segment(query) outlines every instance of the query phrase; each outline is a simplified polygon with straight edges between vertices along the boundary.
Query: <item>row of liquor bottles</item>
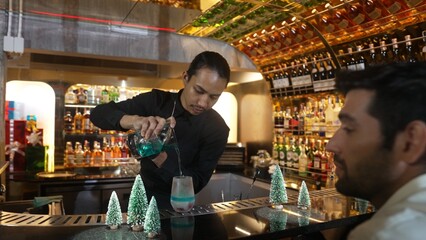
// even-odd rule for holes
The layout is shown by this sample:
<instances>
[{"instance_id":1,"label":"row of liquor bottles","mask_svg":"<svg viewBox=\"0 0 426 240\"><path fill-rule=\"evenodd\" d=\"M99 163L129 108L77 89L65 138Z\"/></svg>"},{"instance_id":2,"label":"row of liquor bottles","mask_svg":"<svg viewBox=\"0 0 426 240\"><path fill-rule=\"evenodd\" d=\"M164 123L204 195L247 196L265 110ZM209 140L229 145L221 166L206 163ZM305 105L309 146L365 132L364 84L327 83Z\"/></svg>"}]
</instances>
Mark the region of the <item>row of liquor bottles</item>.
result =
<instances>
[{"instance_id":1,"label":"row of liquor bottles","mask_svg":"<svg viewBox=\"0 0 426 240\"><path fill-rule=\"evenodd\" d=\"M119 87L115 86L93 85L76 84L68 88L67 92L65 94L65 104L84 104L95 105L103 103L107 103L113 101L117 102L131 98L144 91L146 89L129 88L125 86L125 82L121 84L123 85Z\"/></svg>"},{"instance_id":2,"label":"row of liquor bottles","mask_svg":"<svg viewBox=\"0 0 426 240\"><path fill-rule=\"evenodd\" d=\"M285 99L276 99L274 107L273 119L274 123L275 134L280 134L307 136L331 137L340 125L338 114L340 111L343 104L343 98L339 95L334 95L314 96L312 95L304 96L294 99L290 102Z\"/></svg>"},{"instance_id":3,"label":"row of liquor bottles","mask_svg":"<svg viewBox=\"0 0 426 240\"><path fill-rule=\"evenodd\" d=\"M426 8L426 1L422 0L399 0L395 1L381 0L333 0L315 6L300 14L301 18L289 15L280 21L270 25L233 42L234 45L254 59L273 57L276 53L283 49L287 49L291 55L298 51L297 48L290 48L306 41L309 44L302 44L306 47L300 50L305 53L307 48L321 48L321 42L312 40L319 35L311 26L315 27L331 45L335 45L358 38L358 39L394 29L403 27L417 23L422 22Z\"/></svg>"},{"instance_id":4,"label":"row of liquor bottles","mask_svg":"<svg viewBox=\"0 0 426 240\"><path fill-rule=\"evenodd\" d=\"M280 167L284 169L289 174L296 174L302 177L309 177L326 182L329 177L334 177L334 171L333 154L324 150L328 140L320 138L314 137L291 136L284 134L277 134L274 136L273 151L272 157L275 163L278 163Z\"/></svg>"},{"instance_id":5,"label":"row of liquor bottles","mask_svg":"<svg viewBox=\"0 0 426 240\"><path fill-rule=\"evenodd\" d=\"M129 150L125 142L126 137L122 136L117 137L111 136L109 138L105 137L103 139L103 144L94 140L92 144L88 140L84 140L84 144L81 142L75 142L73 147L73 142L71 141L66 142L66 145L64 155L64 168L81 167L98 167L116 165L122 161L126 160L130 157Z\"/></svg>"},{"instance_id":6,"label":"row of liquor bottles","mask_svg":"<svg viewBox=\"0 0 426 240\"><path fill-rule=\"evenodd\" d=\"M281 62L277 64L264 67L262 70L265 80L270 83L272 89L289 88L297 88L305 86L323 87L320 85L315 85L318 81L334 79L335 76L336 66L332 60L329 53L319 53L308 57L305 57L288 62ZM371 42L366 49L364 45L358 45L355 52L350 46L346 51L340 48L338 57L342 69L355 70L361 70L371 65L382 64L393 62L413 62L426 60L426 47L421 47L413 46L410 35L405 35L403 40L399 41L397 38L392 38L390 42L385 42L387 38L383 38L379 41L380 45L376 46ZM331 90L329 89L319 89L322 90Z\"/></svg>"}]
</instances>

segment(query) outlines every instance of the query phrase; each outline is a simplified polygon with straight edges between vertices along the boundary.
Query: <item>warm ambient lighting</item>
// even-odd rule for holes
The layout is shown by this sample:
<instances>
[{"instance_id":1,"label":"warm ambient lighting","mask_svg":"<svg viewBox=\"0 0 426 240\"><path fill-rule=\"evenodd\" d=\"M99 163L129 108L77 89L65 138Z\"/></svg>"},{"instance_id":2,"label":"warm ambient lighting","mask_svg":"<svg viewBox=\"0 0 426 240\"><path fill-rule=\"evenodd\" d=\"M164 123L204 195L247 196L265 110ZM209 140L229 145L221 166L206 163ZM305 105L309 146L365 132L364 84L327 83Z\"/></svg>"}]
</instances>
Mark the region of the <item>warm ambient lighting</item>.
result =
<instances>
[{"instance_id":1,"label":"warm ambient lighting","mask_svg":"<svg viewBox=\"0 0 426 240\"><path fill-rule=\"evenodd\" d=\"M294 212L290 210L283 208L282 211L295 216L300 217L306 217L304 216L303 216L300 214L296 212ZM320 223L324 222L324 221L309 217L308 219L312 221Z\"/></svg>"},{"instance_id":2,"label":"warm ambient lighting","mask_svg":"<svg viewBox=\"0 0 426 240\"><path fill-rule=\"evenodd\" d=\"M28 12L33 14L62 18L73 19L81 21L85 21L92 22L108 24L117 26L118 27L131 27L141 29L147 29L161 31L174 32L177 30L170 28L165 28L150 26L145 25L128 23L124 23L120 21L116 21L104 19L93 18L80 16L64 14L48 12L29 10Z\"/></svg>"},{"instance_id":3,"label":"warm ambient lighting","mask_svg":"<svg viewBox=\"0 0 426 240\"><path fill-rule=\"evenodd\" d=\"M251 233L237 226L235 228L236 232L237 231L244 234L249 236L250 234L251 236Z\"/></svg>"}]
</instances>

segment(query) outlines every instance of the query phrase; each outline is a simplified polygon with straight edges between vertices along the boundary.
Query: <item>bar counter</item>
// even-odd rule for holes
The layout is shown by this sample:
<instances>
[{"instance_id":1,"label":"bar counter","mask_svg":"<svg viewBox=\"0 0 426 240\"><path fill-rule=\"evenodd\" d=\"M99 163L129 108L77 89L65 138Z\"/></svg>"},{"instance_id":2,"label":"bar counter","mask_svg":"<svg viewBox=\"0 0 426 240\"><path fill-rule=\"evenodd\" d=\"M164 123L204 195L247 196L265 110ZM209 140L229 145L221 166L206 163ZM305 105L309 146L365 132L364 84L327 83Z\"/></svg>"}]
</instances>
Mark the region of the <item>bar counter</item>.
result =
<instances>
[{"instance_id":1,"label":"bar counter","mask_svg":"<svg viewBox=\"0 0 426 240\"><path fill-rule=\"evenodd\" d=\"M272 207L267 196L259 197L253 194L251 198L232 201L220 201L213 203L197 205L189 212L182 214L167 210L160 209L161 223L161 234L157 239L279 239L298 236L311 236L306 239L319 239L324 231L333 234L344 234L345 230L371 217L374 209L365 201L343 196L333 188L324 188L320 190L314 190L311 183L310 194L312 207L308 209L301 209L297 207L298 192L292 188L287 191L289 201L279 210ZM126 221L127 202L134 179L134 174L73 174L52 178L23 173L21 174L8 174L9 184L27 184L40 196L63 195L66 215L29 214L22 211L8 211L5 207L0 213L0 233L1 239L29 239L35 237L42 239L146 239L145 233L131 231ZM110 230L105 224L105 218L106 208L112 191L117 191L120 198L124 224L117 230ZM232 174L240 175L252 181L253 176L259 176L258 181L269 183L268 174L259 172L255 169L247 168ZM295 182L299 180L286 177L286 182ZM79 207L70 206L78 202ZM216 172L216 176L221 175Z\"/></svg>"},{"instance_id":2,"label":"bar counter","mask_svg":"<svg viewBox=\"0 0 426 240\"><path fill-rule=\"evenodd\" d=\"M178 213L171 211L160 210L161 222L161 234L157 239L280 239L288 237L317 234L328 229L340 229L352 226L372 216L371 207L352 198L345 197L339 194L333 189L326 189L311 192L312 207L308 209L300 209L296 206L297 200L297 194L289 195L289 201L281 210L275 209L268 203L268 198L259 198L209 204L195 207L188 213ZM0 232L3 239L28 239L36 236L41 239L142 239L146 237L143 232L134 232L124 223L118 230L110 230L105 224L105 214L55 216L15 213L11 213L3 211L0 215ZM126 214L122 216L125 222Z\"/></svg>"}]
</instances>

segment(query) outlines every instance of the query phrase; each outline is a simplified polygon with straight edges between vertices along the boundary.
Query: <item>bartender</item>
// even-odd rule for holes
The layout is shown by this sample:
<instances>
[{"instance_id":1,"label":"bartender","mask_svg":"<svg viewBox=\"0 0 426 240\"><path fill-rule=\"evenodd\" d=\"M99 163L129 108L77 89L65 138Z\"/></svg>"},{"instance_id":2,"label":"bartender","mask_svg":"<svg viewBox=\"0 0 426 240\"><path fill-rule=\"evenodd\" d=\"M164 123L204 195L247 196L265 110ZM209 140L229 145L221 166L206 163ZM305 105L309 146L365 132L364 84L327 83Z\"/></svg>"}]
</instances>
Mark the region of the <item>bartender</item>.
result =
<instances>
[{"instance_id":1,"label":"bartender","mask_svg":"<svg viewBox=\"0 0 426 240\"><path fill-rule=\"evenodd\" d=\"M119 102L111 102L99 105L91 112L90 119L94 125L105 130L117 130L121 131L134 130L139 131L146 140L153 134L158 134L168 120L174 130L180 154L182 171L183 175L192 177L195 193L199 192L209 181L220 157L224 151L229 133L229 129L222 117L212 108L226 88L230 78L230 68L225 58L217 52L205 51L197 55L190 64L188 70L182 74L184 88L176 93L168 92L154 89L149 92L140 94L130 99ZM148 199L155 195L159 209L171 209L170 196L173 177L180 175L177 150L166 148L162 153L152 156L138 159L142 165L140 173L144 183Z\"/></svg>"}]
</instances>

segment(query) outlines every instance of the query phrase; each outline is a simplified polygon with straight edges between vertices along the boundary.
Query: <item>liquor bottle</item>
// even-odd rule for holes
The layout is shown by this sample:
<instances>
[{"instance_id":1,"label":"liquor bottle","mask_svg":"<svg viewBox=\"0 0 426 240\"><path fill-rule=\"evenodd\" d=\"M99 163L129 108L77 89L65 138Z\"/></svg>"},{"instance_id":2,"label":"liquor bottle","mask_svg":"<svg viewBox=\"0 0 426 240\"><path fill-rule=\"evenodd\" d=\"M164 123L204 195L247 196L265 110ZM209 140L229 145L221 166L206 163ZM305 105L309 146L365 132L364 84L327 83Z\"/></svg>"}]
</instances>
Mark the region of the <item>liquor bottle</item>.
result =
<instances>
[{"instance_id":1,"label":"liquor bottle","mask_svg":"<svg viewBox=\"0 0 426 240\"><path fill-rule=\"evenodd\" d=\"M366 67L366 61L363 55L362 50L362 46L357 46L357 54L355 56L356 69L357 71L364 70Z\"/></svg>"},{"instance_id":2,"label":"liquor bottle","mask_svg":"<svg viewBox=\"0 0 426 240\"><path fill-rule=\"evenodd\" d=\"M338 55L341 65L341 69L343 70L347 70L347 60L345 56L344 57L344 52L341 48L340 50L339 48Z\"/></svg>"},{"instance_id":3,"label":"liquor bottle","mask_svg":"<svg viewBox=\"0 0 426 240\"><path fill-rule=\"evenodd\" d=\"M371 43L369 45L369 57L368 66L373 66L378 64L378 59L377 55L375 51L374 45L375 44Z\"/></svg>"},{"instance_id":4,"label":"liquor bottle","mask_svg":"<svg viewBox=\"0 0 426 240\"><path fill-rule=\"evenodd\" d=\"M406 35L405 38L406 43L405 54L405 61L408 62L415 62L417 61L415 55L414 51L412 46L411 37L410 35Z\"/></svg>"},{"instance_id":5,"label":"liquor bottle","mask_svg":"<svg viewBox=\"0 0 426 240\"><path fill-rule=\"evenodd\" d=\"M358 3L354 2L349 3L345 0L344 1L344 5L347 10L348 16L352 21L354 23L357 25L359 25L363 24L365 28L369 26L365 26L365 24L369 24L371 20L363 11L363 10L362 6Z\"/></svg>"},{"instance_id":6,"label":"liquor bottle","mask_svg":"<svg viewBox=\"0 0 426 240\"><path fill-rule=\"evenodd\" d=\"M313 149L313 167L311 171L312 171L312 175L316 180L319 176L320 179L320 175L318 174L321 170L321 154L320 150L321 140L316 140L315 145L315 146Z\"/></svg>"},{"instance_id":7,"label":"liquor bottle","mask_svg":"<svg viewBox=\"0 0 426 240\"><path fill-rule=\"evenodd\" d=\"M91 105L97 104L96 102L95 91L95 87L93 86L89 86L87 90L87 104L93 104Z\"/></svg>"},{"instance_id":8,"label":"liquor bottle","mask_svg":"<svg viewBox=\"0 0 426 240\"><path fill-rule=\"evenodd\" d=\"M280 167L285 167L287 155L287 150L284 143L283 136L279 136L278 139L278 162Z\"/></svg>"},{"instance_id":9,"label":"liquor bottle","mask_svg":"<svg viewBox=\"0 0 426 240\"><path fill-rule=\"evenodd\" d=\"M76 113L74 117L74 132L77 133L82 133L83 127L83 117L81 113L76 109Z\"/></svg>"},{"instance_id":10,"label":"liquor bottle","mask_svg":"<svg viewBox=\"0 0 426 240\"><path fill-rule=\"evenodd\" d=\"M80 142L76 142L75 145L75 165L78 166L83 166L84 158L84 153L82 144Z\"/></svg>"},{"instance_id":11,"label":"liquor bottle","mask_svg":"<svg viewBox=\"0 0 426 240\"><path fill-rule=\"evenodd\" d=\"M293 168L293 165L296 154L295 149L295 144L294 139L293 137L289 139L287 151L287 156L286 167L289 168ZM291 169L290 170L291 172Z\"/></svg>"},{"instance_id":12,"label":"liquor bottle","mask_svg":"<svg viewBox=\"0 0 426 240\"><path fill-rule=\"evenodd\" d=\"M121 154L121 158L125 159L129 158L129 150L126 145L126 143L125 145L122 138L121 141L118 142L120 148Z\"/></svg>"},{"instance_id":13,"label":"liquor bottle","mask_svg":"<svg viewBox=\"0 0 426 240\"><path fill-rule=\"evenodd\" d=\"M73 118L70 111L66 111L66 113L64 117L64 129L65 133L72 133L74 130L74 123Z\"/></svg>"},{"instance_id":14,"label":"liquor bottle","mask_svg":"<svg viewBox=\"0 0 426 240\"><path fill-rule=\"evenodd\" d=\"M332 99L330 95L328 98L328 102L324 113L325 115L326 132L325 135L326 138L331 138L333 135L333 127L332 129L334 113L333 108Z\"/></svg>"},{"instance_id":15,"label":"liquor bottle","mask_svg":"<svg viewBox=\"0 0 426 240\"><path fill-rule=\"evenodd\" d=\"M393 38L392 41L392 52L393 62L397 63L402 62L402 61L399 50L398 45L397 38Z\"/></svg>"},{"instance_id":16,"label":"liquor bottle","mask_svg":"<svg viewBox=\"0 0 426 240\"><path fill-rule=\"evenodd\" d=\"M299 135L298 126L299 128L299 115L297 106L296 105L293 109L292 116L290 122L290 127L293 134L294 135Z\"/></svg>"},{"instance_id":17,"label":"liquor bottle","mask_svg":"<svg viewBox=\"0 0 426 240\"><path fill-rule=\"evenodd\" d=\"M303 103L300 104L300 108L301 110L299 112L299 118L298 123L299 121L298 128L299 135L305 135L304 129L305 127L305 120L306 112L306 108Z\"/></svg>"},{"instance_id":18,"label":"liquor bottle","mask_svg":"<svg viewBox=\"0 0 426 240\"><path fill-rule=\"evenodd\" d=\"M388 51L385 41L380 41L380 63L383 64L389 63L391 58L389 57L388 52Z\"/></svg>"},{"instance_id":19,"label":"liquor bottle","mask_svg":"<svg viewBox=\"0 0 426 240\"><path fill-rule=\"evenodd\" d=\"M291 125L290 127L291 121L291 111L290 107L286 107L286 110L284 114L284 130L289 132L290 134L291 132Z\"/></svg>"},{"instance_id":20,"label":"liquor bottle","mask_svg":"<svg viewBox=\"0 0 426 240\"><path fill-rule=\"evenodd\" d=\"M326 80L327 78L327 74L323 59L319 59L317 65L320 78L320 80Z\"/></svg>"},{"instance_id":21,"label":"liquor bottle","mask_svg":"<svg viewBox=\"0 0 426 240\"><path fill-rule=\"evenodd\" d=\"M83 157L84 155L83 165L86 166L90 166L92 163L92 153L90 147L90 142L86 140L85 139L84 145L84 149L83 147L84 152Z\"/></svg>"},{"instance_id":22,"label":"liquor bottle","mask_svg":"<svg viewBox=\"0 0 426 240\"><path fill-rule=\"evenodd\" d=\"M277 50L281 49L283 45L277 38L274 34L267 34L267 36L269 39L269 41L272 46L275 50Z\"/></svg>"},{"instance_id":23,"label":"liquor bottle","mask_svg":"<svg viewBox=\"0 0 426 240\"><path fill-rule=\"evenodd\" d=\"M316 58L314 57L311 63L311 75L312 81L319 81L320 79L319 73L318 71Z\"/></svg>"},{"instance_id":24,"label":"liquor bottle","mask_svg":"<svg viewBox=\"0 0 426 240\"><path fill-rule=\"evenodd\" d=\"M64 97L65 101L65 104L73 104L77 103L77 97L75 93L73 88L70 87L67 92L66 92Z\"/></svg>"},{"instance_id":25,"label":"liquor bottle","mask_svg":"<svg viewBox=\"0 0 426 240\"><path fill-rule=\"evenodd\" d=\"M383 6L384 4L384 6L390 14L395 15L398 13L400 13L404 12L408 10L408 6L402 1L398 0L397 1L393 0L384 0L380 1Z\"/></svg>"},{"instance_id":26,"label":"liquor bottle","mask_svg":"<svg viewBox=\"0 0 426 240\"><path fill-rule=\"evenodd\" d=\"M294 169L297 174L299 170L299 160L301 153L300 145L300 141L303 139L301 138L297 139L294 139L294 145L293 150L294 152L292 166Z\"/></svg>"},{"instance_id":27,"label":"liquor bottle","mask_svg":"<svg viewBox=\"0 0 426 240\"><path fill-rule=\"evenodd\" d=\"M93 125L90 120L90 111L88 108L84 113L82 117L82 129L84 133L93 133Z\"/></svg>"},{"instance_id":28,"label":"liquor bottle","mask_svg":"<svg viewBox=\"0 0 426 240\"><path fill-rule=\"evenodd\" d=\"M327 79L334 79L335 77L335 75L336 67L334 63L331 59L331 57L330 53L327 52L327 56L328 56L325 63L325 67L327 76L326 75Z\"/></svg>"},{"instance_id":29,"label":"liquor bottle","mask_svg":"<svg viewBox=\"0 0 426 240\"><path fill-rule=\"evenodd\" d=\"M383 10L380 4L377 0L364 0L362 1L364 9L370 19L376 20L379 19L388 15L386 11Z\"/></svg>"},{"instance_id":30,"label":"liquor bottle","mask_svg":"<svg viewBox=\"0 0 426 240\"><path fill-rule=\"evenodd\" d=\"M426 4L424 3L425 1L423 0L405 0L405 1L409 7L413 8L414 7L419 7L421 5Z\"/></svg>"},{"instance_id":31,"label":"liquor bottle","mask_svg":"<svg viewBox=\"0 0 426 240\"><path fill-rule=\"evenodd\" d=\"M82 88L80 87L76 96L77 96L77 103L80 104L86 104L87 102L87 95L86 91Z\"/></svg>"},{"instance_id":32,"label":"liquor bottle","mask_svg":"<svg viewBox=\"0 0 426 240\"><path fill-rule=\"evenodd\" d=\"M357 69L356 63L353 53L352 48L348 48L347 51L348 49L348 54L346 64L347 64L346 66L348 70L352 71L356 71Z\"/></svg>"},{"instance_id":33,"label":"liquor bottle","mask_svg":"<svg viewBox=\"0 0 426 240\"><path fill-rule=\"evenodd\" d=\"M339 8L333 9L332 5L328 3L327 2L326 6L328 9L329 14L331 17L331 22L332 22L341 29L347 31L345 32L350 32L354 31L355 24L348 18L347 12L345 8Z\"/></svg>"},{"instance_id":34,"label":"liquor bottle","mask_svg":"<svg viewBox=\"0 0 426 240\"><path fill-rule=\"evenodd\" d=\"M106 164L110 163L112 159L112 153L111 149L110 144L106 137L104 137L103 140L103 149L102 147L103 155L103 162Z\"/></svg>"},{"instance_id":35,"label":"liquor bottle","mask_svg":"<svg viewBox=\"0 0 426 240\"><path fill-rule=\"evenodd\" d=\"M66 143L65 149L64 166L65 167L73 167L75 164L75 153L72 144L72 142L68 141Z\"/></svg>"},{"instance_id":36,"label":"liquor bottle","mask_svg":"<svg viewBox=\"0 0 426 240\"><path fill-rule=\"evenodd\" d=\"M312 108L312 104L309 100L306 104L306 111L304 121L304 134L307 135L312 135L312 127L313 121Z\"/></svg>"},{"instance_id":37,"label":"liquor bottle","mask_svg":"<svg viewBox=\"0 0 426 240\"><path fill-rule=\"evenodd\" d=\"M308 158L307 154L306 153L306 148L304 143L302 142L300 146L300 150L301 152L299 158L299 167L298 171L299 176L307 177Z\"/></svg>"},{"instance_id":38,"label":"liquor bottle","mask_svg":"<svg viewBox=\"0 0 426 240\"><path fill-rule=\"evenodd\" d=\"M289 46L293 44L293 43L292 39L288 30L284 29L281 29L279 33L280 37L279 41L283 43L285 46Z\"/></svg>"},{"instance_id":39,"label":"liquor bottle","mask_svg":"<svg viewBox=\"0 0 426 240\"><path fill-rule=\"evenodd\" d=\"M94 104L100 104L102 101L101 102L102 98L102 87L97 85L96 85L92 88L94 88L94 92L95 102Z\"/></svg>"},{"instance_id":40,"label":"liquor bottle","mask_svg":"<svg viewBox=\"0 0 426 240\"><path fill-rule=\"evenodd\" d=\"M327 154L327 153L325 150L324 143L321 142L320 147L320 151L319 149L320 155L321 173L321 180L324 182L326 182L327 178L327 174L329 167L328 161L329 161Z\"/></svg>"},{"instance_id":41,"label":"liquor bottle","mask_svg":"<svg viewBox=\"0 0 426 240\"><path fill-rule=\"evenodd\" d=\"M101 103L108 103L110 100L110 96L106 86L105 86L101 93Z\"/></svg>"},{"instance_id":42,"label":"liquor bottle","mask_svg":"<svg viewBox=\"0 0 426 240\"><path fill-rule=\"evenodd\" d=\"M102 166L103 164L103 155L102 151L100 147L100 143L96 141L94 141L94 146L92 154L93 164L95 166Z\"/></svg>"},{"instance_id":43,"label":"liquor bottle","mask_svg":"<svg viewBox=\"0 0 426 240\"><path fill-rule=\"evenodd\" d=\"M324 111L325 103L323 98L319 104L318 119L319 117L319 128L318 135L321 137L325 137L326 127L326 125Z\"/></svg>"},{"instance_id":44,"label":"liquor bottle","mask_svg":"<svg viewBox=\"0 0 426 240\"><path fill-rule=\"evenodd\" d=\"M272 157L273 161L277 163L278 165L279 163L279 159L278 154L279 150L278 137L276 133L277 132L274 132L273 141L272 153Z\"/></svg>"},{"instance_id":45,"label":"liquor bottle","mask_svg":"<svg viewBox=\"0 0 426 240\"><path fill-rule=\"evenodd\" d=\"M119 91L117 87L115 86L113 86L109 88L109 97L110 101L118 102L119 96Z\"/></svg>"}]
</instances>

